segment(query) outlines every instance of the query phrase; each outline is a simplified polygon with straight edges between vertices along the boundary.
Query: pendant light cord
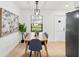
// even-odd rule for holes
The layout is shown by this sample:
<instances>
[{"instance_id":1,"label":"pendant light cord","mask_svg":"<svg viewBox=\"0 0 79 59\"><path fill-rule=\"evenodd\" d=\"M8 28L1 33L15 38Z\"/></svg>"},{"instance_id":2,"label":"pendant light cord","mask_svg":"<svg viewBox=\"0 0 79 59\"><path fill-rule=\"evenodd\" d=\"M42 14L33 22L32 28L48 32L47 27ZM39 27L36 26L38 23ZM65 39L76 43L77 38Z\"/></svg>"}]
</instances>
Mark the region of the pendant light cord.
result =
<instances>
[{"instance_id":1,"label":"pendant light cord","mask_svg":"<svg viewBox=\"0 0 79 59\"><path fill-rule=\"evenodd\" d=\"M36 2L36 9L38 9L38 1L34 1Z\"/></svg>"}]
</instances>

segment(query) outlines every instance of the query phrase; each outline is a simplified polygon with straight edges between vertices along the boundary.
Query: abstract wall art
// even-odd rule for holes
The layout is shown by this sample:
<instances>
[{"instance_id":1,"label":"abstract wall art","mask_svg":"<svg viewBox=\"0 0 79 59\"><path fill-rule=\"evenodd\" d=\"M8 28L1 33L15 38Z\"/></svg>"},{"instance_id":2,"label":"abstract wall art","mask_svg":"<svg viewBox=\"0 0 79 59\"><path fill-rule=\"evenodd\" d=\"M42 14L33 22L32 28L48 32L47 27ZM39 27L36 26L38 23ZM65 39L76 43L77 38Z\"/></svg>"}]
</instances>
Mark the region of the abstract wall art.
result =
<instances>
[{"instance_id":1,"label":"abstract wall art","mask_svg":"<svg viewBox=\"0 0 79 59\"><path fill-rule=\"evenodd\" d=\"M18 16L15 14L2 8L0 8L0 37L7 35L14 32L18 31L19 25L19 16Z\"/></svg>"}]
</instances>

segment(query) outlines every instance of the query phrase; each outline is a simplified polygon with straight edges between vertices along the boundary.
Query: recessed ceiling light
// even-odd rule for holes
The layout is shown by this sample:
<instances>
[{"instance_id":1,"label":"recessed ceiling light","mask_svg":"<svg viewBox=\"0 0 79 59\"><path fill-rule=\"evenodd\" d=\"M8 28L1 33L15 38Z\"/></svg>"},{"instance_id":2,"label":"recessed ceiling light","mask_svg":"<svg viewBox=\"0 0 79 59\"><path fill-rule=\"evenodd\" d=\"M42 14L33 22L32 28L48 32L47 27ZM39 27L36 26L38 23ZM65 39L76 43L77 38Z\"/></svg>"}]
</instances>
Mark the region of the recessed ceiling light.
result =
<instances>
[{"instance_id":1,"label":"recessed ceiling light","mask_svg":"<svg viewBox=\"0 0 79 59\"><path fill-rule=\"evenodd\" d=\"M65 5L65 7L69 7L69 5Z\"/></svg>"}]
</instances>

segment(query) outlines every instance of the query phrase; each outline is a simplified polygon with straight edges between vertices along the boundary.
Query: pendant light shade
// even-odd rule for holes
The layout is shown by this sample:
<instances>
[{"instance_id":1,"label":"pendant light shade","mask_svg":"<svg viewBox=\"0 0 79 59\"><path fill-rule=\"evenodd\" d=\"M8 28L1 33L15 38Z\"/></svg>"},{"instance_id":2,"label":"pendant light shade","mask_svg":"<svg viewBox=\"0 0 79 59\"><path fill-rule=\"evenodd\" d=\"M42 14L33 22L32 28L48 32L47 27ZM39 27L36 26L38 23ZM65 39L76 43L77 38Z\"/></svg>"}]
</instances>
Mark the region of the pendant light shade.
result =
<instances>
[{"instance_id":1,"label":"pendant light shade","mask_svg":"<svg viewBox=\"0 0 79 59\"><path fill-rule=\"evenodd\" d=\"M32 23L35 23L40 21L41 24L43 19L43 16L40 15L40 9L38 9L38 1L35 1L36 7L34 10L34 15L32 17Z\"/></svg>"}]
</instances>

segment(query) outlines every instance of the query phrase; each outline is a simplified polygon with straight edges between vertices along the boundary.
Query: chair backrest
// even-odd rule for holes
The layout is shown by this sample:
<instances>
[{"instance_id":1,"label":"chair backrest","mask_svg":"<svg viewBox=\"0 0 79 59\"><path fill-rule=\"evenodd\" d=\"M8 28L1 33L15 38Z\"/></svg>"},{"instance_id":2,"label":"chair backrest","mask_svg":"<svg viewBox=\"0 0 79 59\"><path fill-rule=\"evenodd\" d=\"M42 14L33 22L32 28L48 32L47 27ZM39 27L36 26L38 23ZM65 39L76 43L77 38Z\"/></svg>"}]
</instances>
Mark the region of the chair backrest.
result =
<instances>
[{"instance_id":1,"label":"chair backrest","mask_svg":"<svg viewBox=\"0 0 79 59\"><path fill-rule=\"evenodd\" d=\"M24 36L25 39L29 34L30 33L26 33Z\"/></svg>"},{"instance_id":2,"label":"chair backrest","mask_svg":"<svg viewBox=\"0 0 79 59\"><path fill-rule=\"evenodd\" d=\"M42 45L40 40L38 39L32 39L30 42L29 46L29 50L34 51L40 51L42 49Z\"/></svg>"},{"instance_id":3,"label":"chair backrest","mask_svg":"<svg viewBox=\"0 0 79 59\"><path fill-rule=\"evenodd\" d=\"M48 33L46 32L44 32L44 34L48 39Z\"/></svg>"}]
</instances>

